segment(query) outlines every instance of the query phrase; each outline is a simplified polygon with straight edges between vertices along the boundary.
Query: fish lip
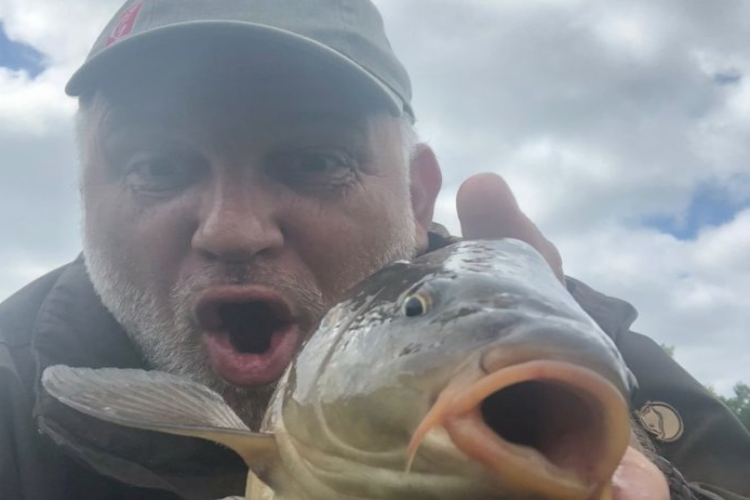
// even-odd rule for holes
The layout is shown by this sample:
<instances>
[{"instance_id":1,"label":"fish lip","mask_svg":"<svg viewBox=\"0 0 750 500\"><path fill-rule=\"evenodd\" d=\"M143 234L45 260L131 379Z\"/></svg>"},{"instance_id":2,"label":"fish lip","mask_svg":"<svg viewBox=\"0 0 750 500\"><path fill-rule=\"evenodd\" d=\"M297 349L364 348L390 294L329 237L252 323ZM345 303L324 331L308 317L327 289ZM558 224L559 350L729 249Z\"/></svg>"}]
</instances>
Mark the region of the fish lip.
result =
<instances>
[{"instance_id":1,"label":"fish lip","mask_svg":"<svg viewBox=\"0 0 750 500\"><path fill-rule=\"evenodd\" d=\"M201 338L214 372L231 384L241 386L259 386L271 384L283 374L301 345L304 335L300 316L289 302L277 291L265 286L253 285L223 285L208 288L199 295L193 308L193 316L202 331ZM244 353L237 350L231 343L228 332L224 329L219 310L223 304L262 303L281 326L272 331L268 349L261 353Z\"/></svg>"},{"instance_id":2,"label":"fish lip","mask_svg":"<svg viewBox=\"0 0 750 500\"><path fill-rule=\"evenodd\" d=\"M542 496L572 500L585 500L605 488L627 447L630 431L626 401L616 386L594 371L563 361L539 359L504 366L489 374L480 363L467 370L443 391L415 433L409 446L410 458L416 452L420 440L427 435L431 426L444 429L454 446L465 456L484 465L503 488L511 487L526 493L532 491ZM607 435L612 437L598 452L606 458L591 465L591 470L568 470L559 466L544 454L532 446L514 443L498 433L487 424L481 412L481 404L491 396L520 383L535 381L557 383L591 398L593 402L600 403L594 423L603 422L600 435Z\"/></svg>"}]
</instances>

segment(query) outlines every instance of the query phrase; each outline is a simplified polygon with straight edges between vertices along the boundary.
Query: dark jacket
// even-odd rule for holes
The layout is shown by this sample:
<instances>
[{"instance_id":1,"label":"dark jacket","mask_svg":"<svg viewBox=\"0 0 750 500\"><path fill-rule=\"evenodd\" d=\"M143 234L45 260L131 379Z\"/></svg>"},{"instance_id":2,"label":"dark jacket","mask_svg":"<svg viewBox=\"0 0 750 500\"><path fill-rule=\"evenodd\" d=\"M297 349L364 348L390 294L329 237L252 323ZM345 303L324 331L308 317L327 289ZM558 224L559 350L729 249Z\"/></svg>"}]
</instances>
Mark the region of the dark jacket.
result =
<instances>
[{"instance_id":1,"label":"dark jacket","mask_svg":"<svg viewBox=\"0 0 750 500\"><path fill-rule=\"evenodd\" d=\"M40 390L40 375L44 368L57 363L73 366L146 368L141 356L96 296L81 258L39 279L0 304L0 500L173 499L207 499L241 494L244 488L245 466L233 453L205 441L124 428L94 420L63 407ZM641 385L633 399L634 409L661 402L680 416L684 430L680 437L669 442L653 439L658 452L677 467L695 488L709 498L739 499L750 496L750 437L735 417L658 347L652 340L628 330L637 313L628 303L599 294L579 282L570 279L569 288L575 298L615 341ZM674 424L665 437L674 438Z\"/></svg>"}]
</instances>

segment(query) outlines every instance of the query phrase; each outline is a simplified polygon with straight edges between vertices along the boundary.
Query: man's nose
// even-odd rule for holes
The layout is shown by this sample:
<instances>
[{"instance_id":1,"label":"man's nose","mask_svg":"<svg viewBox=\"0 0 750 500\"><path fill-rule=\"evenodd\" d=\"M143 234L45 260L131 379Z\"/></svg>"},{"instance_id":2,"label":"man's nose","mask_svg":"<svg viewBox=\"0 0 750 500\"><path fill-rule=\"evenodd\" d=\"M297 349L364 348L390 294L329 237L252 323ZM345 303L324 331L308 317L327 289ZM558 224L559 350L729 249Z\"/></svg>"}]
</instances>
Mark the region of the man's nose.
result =
<instances>
[{"instance_id":1,"label":"man's nose","mask_svg":"<svg viewBox=\"0 0 750 500\"><path fill-rule=\"evenodd\" d=\"M259 186L249 186L226 181L212 187L204 196L201 201L198 227L192 238L192 246L205 258L211 260L222 260L230 262L243 262L261 253L273 253L283 247L283 234L276 218L276 197Z\"/></svg>"}]
</instances>

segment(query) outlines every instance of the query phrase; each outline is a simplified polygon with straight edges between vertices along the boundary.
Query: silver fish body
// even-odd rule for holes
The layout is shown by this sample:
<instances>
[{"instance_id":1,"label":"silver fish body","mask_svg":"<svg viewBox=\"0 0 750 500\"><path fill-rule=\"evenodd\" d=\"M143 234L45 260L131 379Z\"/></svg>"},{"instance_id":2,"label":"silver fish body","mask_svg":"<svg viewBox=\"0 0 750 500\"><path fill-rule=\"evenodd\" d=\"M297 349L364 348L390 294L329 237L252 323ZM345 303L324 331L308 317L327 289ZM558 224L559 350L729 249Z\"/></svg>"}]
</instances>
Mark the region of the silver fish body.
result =
<instances>
[{"instance_id":1,"label":"silver fish body","mask_svg":"<svg viewBox=\"0 0 750 500\"><path fill-rule=\"evenodd\" d=\"M328 314L280 381L259 434L251 433L205 389L177 389L175 377L149 372L135 376L111 370L76 372L57 366L45 372L44 385L53 396L81 411L125 425L207 438L229 445L243 457L252 471L246 495L253 500L411 499L457 499L542 498L577 500L608 497L611 477L628 443L629 431L626 400L635 383L611 339L578 306L533 247L514 240L461 242L408 262L396 262L366 280ZM185 407L176 412L163 403L165 397L181 399ZM138 393L136 403L122 405L122 393ZM77 396L84 392L96 395L88 398Z\"/></svg>"}]
</instances>

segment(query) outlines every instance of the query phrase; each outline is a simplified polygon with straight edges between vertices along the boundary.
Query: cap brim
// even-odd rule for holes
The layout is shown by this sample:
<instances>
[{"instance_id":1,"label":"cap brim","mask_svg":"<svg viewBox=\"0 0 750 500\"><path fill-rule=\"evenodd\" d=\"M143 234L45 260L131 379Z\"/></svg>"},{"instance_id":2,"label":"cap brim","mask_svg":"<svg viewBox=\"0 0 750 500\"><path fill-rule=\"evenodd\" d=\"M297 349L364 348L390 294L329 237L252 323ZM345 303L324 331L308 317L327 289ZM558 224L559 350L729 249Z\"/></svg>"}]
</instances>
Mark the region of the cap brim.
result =
<instances>
[{"instance_id":1,"label":"cap brim","mask_svg":"<svg viewBox=\"0 0 750 500\"><path fill-rule=\"evenodd\" d=\"M148 46L172 39L187 37L192 41L200 41L202 38L216 40L226 36L236 42L238 36L246 42L262 41L265 48L272 44L295 53L308 55L323 63L330 65L329 69L338 69L379 95L389 112L400 117L405 111L405 101L394 91L364 68L339 52L317 41L292 32L264 25L237 21L201 21L176 24L149 30L121 40L91 57L72 75L65 88L67 94L74 97L86 95L106 84L107 80L117 70L122 72L122 65L137 56L139 50L143 50ZM252 50L253 44L248 43L247 47Z\"/></svg>"}]
</instances>

